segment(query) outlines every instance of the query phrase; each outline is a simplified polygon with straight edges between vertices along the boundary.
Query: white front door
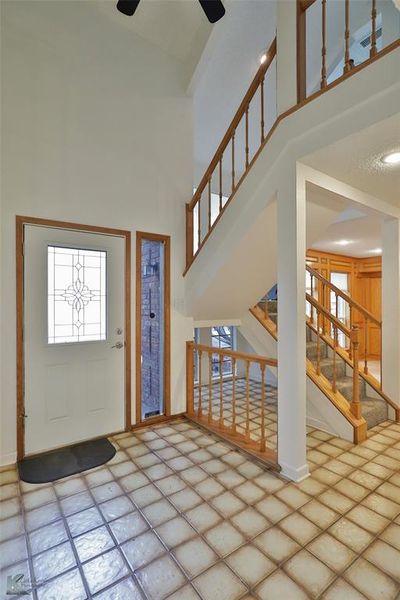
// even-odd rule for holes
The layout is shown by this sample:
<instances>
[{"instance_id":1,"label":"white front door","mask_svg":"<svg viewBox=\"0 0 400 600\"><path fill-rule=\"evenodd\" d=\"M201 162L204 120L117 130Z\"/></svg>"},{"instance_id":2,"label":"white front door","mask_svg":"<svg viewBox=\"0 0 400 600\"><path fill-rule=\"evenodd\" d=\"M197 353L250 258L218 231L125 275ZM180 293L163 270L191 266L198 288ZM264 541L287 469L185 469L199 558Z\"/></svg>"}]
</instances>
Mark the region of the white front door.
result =
<instances>
[{"instance_id":1,"label":"white front door","mask_svg":"<svg viewBox=\"0 0 400 600\"><path fill-rule=\"evenodd\" d=\"M24 233L24 346L25 362L24 385L25 409L25 448L27 454L47 450L124 429L125 399L124 288L125 243L122 237L25 224Z\"/></svg>"}]
</instances>

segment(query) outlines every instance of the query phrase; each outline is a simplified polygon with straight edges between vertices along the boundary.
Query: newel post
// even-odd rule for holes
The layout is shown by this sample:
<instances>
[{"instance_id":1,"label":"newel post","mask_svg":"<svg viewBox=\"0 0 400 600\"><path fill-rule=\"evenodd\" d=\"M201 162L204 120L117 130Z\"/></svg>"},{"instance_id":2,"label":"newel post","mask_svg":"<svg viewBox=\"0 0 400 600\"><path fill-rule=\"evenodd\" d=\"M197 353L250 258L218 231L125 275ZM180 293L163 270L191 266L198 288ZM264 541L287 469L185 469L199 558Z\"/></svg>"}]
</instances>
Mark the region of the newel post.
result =
<instances>
[{"instance_id":1,"label":"newel post","mask_svg":"<svg viewBox=\"0 0 400 600\"><path fill-rule=\"evenodd\" d=\"M351 340L353 363L353 396L351 406L351 412L357 419L361 418L360 387L359 378L359 370L358 366L359 358L359 336L360 330L358 325L354 325L352 329Z\"/></svg>"},{"instance_id":2,"label":"newel post","mask_svg":"<svg viewBox=\"0 0 400 600\"><path fill-rule=\"evenodd\" d=\"M186 408L187 414L192 415L194 414L194 385L193 381L194 377L194 355L193 348L194 344L193 341L187 341L186 344L186 401L187 405Z\"/></svg>"},{"instance_id":3,"label":"newel post","mask_svg":"<svg viewBox=\"0 0 400 600\"><path fill-rule=\"evenodd\" d=\"M187 203L186 206L186 268L188 268L192 261L193 257L193 239L194 241L193 234L193 211L190 207L190 203Z\"/></svg>"}]
</instances>

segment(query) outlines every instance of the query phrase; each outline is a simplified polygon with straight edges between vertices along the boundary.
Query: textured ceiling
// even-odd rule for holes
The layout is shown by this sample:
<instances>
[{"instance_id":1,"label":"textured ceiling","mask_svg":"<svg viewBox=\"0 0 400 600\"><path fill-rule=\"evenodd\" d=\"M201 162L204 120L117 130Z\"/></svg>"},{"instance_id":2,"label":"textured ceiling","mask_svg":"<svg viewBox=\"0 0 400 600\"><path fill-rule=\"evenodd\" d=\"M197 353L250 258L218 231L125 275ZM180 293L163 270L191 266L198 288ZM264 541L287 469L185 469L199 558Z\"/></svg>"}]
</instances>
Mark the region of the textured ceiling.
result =
<instances>
[{"instance_id":1,"label":"textured ceiling","mask_svg":"<svg viewBox=\"0 0 400 600\"><path fill-rule=\"evenodd\" d=\"M388 152L400 151L400 112L396 115L354 134L320 150L302 159L305 164L336 178L395 206L400 208L400 164L395 166L386 165L381 162L381 157Z\"/></svg>"}]
</instances>

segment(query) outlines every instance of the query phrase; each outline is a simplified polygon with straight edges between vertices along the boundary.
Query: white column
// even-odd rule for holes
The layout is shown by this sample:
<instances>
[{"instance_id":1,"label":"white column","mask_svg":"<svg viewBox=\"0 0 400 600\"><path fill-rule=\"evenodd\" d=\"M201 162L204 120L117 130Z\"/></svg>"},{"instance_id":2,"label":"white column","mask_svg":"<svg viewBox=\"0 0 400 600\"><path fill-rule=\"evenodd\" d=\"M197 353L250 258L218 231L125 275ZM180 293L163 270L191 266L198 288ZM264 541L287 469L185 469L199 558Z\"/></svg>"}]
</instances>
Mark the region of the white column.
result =
<instances>
[{"instance_id":1,"label":"white column","mask_svg":"<svg viewBox=\"0 0 400 600\"><path fill-rule=\"evenodd\" d=\"M310 475L306 459L306 364L305 355L306 349L305 326L305 207L305 181L299 175L296 179L296 168L294 162L282 176L278 191L278 407L278 459L283 475L295 481L299 481Z\"/></svg>"},{"instance_id":2,"label":"white column","mask_svg":"<svg viewBox=\"0 0 400 600\"><path fill-rule=\"evenodd\" d=\"M400 221L394 218L385 220L382 230L383 247L382 260L382 372L383 390L393 401L400 405ZM393 410L391 415L393 419Z\"/></svg>"},{"instance_id":3,"label":"white column","mask_svg":"<svg viewBox=\"0 0 400 600\"><path fill-rule=\"evenodd\" d=\"M292 0L279 0L277 3L277 107L278 115L295 105L297 101L297 48L296 44L297 36L297 14L296 1Z\"/></svg>"}]
</instances>

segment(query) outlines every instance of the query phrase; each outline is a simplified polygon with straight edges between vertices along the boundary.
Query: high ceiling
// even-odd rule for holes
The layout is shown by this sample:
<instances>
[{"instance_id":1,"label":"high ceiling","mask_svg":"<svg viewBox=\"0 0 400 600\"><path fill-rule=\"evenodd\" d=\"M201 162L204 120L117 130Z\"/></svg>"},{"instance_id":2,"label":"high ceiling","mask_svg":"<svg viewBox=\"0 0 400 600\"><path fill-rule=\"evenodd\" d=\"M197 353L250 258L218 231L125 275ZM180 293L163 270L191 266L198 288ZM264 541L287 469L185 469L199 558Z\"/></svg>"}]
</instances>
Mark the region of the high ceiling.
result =
<instances>
[{"instance_id":1,"label":"high ceiling","mask_svg":"<svg viewBox=\"0 0 400 600\"><path fill-rule=\"evenodd\" d=\"M118 12L115 7L117 0L96 0L96 7L111 19L122 27L128 28L134 34L151 43L163 52L180 61L186 68L190 78L203 50L213 26L208 21L202 9L198 0L141 0L139 5L133 17L128 17Z\"/></svg>"},{"instance_id":2,"label":"high ceiling","mask_svg":"<svg viewBox=\"0 0 400 600\"><path fill-rule=\"evenodd\" d=\"M395 115L349 136L302 159L305 164L336 178L395 206L400 208L400 165L385 165L381 160L382 156L387 153L400 150L400 112Z\"/></svg>"}]
</instances>

